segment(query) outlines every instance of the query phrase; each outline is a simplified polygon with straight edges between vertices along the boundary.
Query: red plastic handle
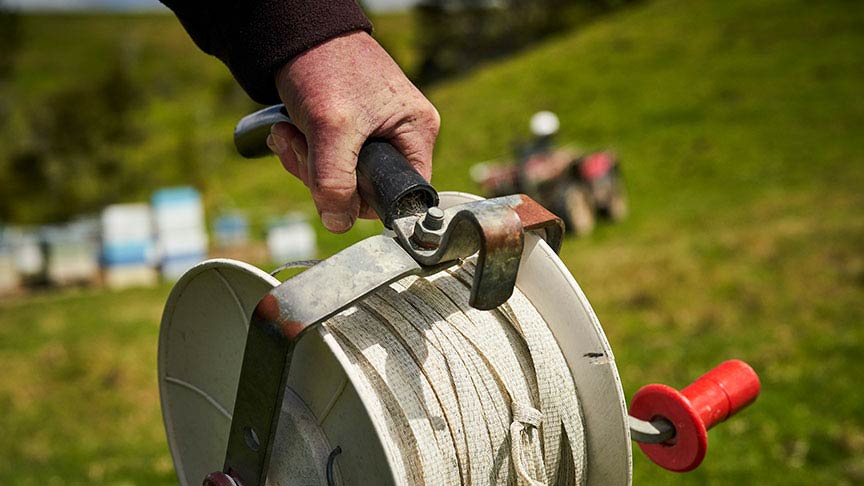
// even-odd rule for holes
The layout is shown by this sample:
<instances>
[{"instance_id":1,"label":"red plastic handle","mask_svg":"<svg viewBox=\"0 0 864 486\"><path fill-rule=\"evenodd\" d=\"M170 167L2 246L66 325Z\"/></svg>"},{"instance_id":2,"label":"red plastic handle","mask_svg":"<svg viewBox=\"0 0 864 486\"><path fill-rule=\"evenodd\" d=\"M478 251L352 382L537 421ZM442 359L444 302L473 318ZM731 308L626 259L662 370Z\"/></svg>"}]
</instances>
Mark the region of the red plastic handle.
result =
<instances>
[{"instance_id":1,"label":"red plastic handle","mask_svg":"<svg viewBox=\"0 0 864 486\"><path fill-rule=\"evenodd\" d=\"M756 400L760 391L760 381L754 370L745 362L738 360L730 360L722 363L679 392L665 385L653 384L641 388L634 397L630 409L631 416L647 421L665 418L675 426L675 436L668 441L658 444L639 443L640 448L653 462L669 470L683 472L696 468L703 461L707 448L707 430L730 417Z\"/></svg>"}]
</instances>

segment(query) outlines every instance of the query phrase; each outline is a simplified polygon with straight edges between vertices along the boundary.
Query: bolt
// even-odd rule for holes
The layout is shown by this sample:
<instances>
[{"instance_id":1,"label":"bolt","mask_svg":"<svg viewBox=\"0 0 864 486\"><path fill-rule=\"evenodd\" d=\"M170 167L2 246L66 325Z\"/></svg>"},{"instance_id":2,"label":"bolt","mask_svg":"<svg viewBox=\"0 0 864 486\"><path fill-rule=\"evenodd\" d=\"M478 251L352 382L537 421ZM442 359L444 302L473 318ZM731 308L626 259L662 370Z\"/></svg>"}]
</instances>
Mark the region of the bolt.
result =
<instances>
[{"instance_id":1,"label":"bolt","mask_svg":"<svg viewBox=\"0 0 864 486\"><path fill-rule=\"evenodd\" d=\"M437 248L441 241L444 231L443 227L444 221L444 212L440 209L436 207L431 207L426 212L423 218L416 220L412 237L412 240L420 246L427 249L432 249Z\"/></svg>"},{"instance_id":2,"label":"bolt","mask_svg":"<svg viewBox=\"0 0 864 486\"><path fill-rule=\"evenodd\" d=\"M436 207L430 207L427 211L424 217L422 224L428 229L433 230L437 230L442 228L444 220L444 212L440 208Z\"/></svg>"},{"instance_id":3,"label":"bolt","mask_svg":"<svg viewBox=\"0 0 864 486\"><path fill-rule=\"evenodd\" d=\"M247 447L253 451L257 451L260 447L260 441L256 432L253 428L249 427L244 427L244 436Z\"/></svg>"}]
</instances>

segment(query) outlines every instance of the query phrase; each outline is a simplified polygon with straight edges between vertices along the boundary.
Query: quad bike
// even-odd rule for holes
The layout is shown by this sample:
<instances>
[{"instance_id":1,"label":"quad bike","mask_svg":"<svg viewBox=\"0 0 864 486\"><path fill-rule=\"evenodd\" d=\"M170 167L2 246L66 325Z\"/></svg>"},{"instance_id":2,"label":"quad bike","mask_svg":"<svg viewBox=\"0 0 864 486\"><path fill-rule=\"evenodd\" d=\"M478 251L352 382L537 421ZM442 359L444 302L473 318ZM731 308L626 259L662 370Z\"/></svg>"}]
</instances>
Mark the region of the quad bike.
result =
<instances>
[{"instance_id":1,"label":"quad bike","mask_svg":"<svg viewBox=\"0 0 864 486\"><path fill-rule=\"evenodd\" d=\"M579 237L588 234L593 230L597 216L613 221L619 221L627 215L627 198L620 172L620 163L612 151L601 151L581 155L572 148L549 149L544 147L521 149L517 164L480 163L471 168L472 178L481 185L488 197L498 197L506 194L525 193L564 219L567 230Z\"/></svg>"}]
</instances>

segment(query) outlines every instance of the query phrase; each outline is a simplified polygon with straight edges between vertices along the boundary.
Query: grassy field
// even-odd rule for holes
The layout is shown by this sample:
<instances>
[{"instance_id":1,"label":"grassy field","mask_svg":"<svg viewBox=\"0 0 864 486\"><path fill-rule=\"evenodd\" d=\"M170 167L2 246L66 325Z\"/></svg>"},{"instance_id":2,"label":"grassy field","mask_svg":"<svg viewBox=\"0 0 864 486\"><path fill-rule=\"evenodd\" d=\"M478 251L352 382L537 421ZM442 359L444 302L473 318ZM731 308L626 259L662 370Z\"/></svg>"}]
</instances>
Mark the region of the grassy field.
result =
<instances>
[{"instance_id":1,"label":"grassy field","mask_svg":"<svg viewBox=\"0 0 864 486\"><path fill-rule=\"evenodd\" d=\"M554 109L562 118L562 139L591 147L615 147L622 159L633 206L631 218L619 225L601 227L591 238L567 241L561 255L595 307L612 344L628 398L644 383L660 381L679 388L726 357L747 359L762 376L763 394L753 407L710 433L709 453L701 469L683 476L658 469L635 450L634 485L816 484L849 485L864 483L864 329L864 96L864 11L853 2L657 0L639 3L576 32L552 39L530 52L436 87L428 93L441 112L443 125L436 156L437 188L476 191L466 174L471 163L506 155L511 139L523 135L529 115L539 109ZM175 482L161 426L156 383L155 347L160 312L170 287L114 293L80 290L0 302L0 431L0 479L12 484L171 484ZM230 204L260 213L311 208L301 187L285 178L273 160L240 162L224 148L233 120L227 116L208 119L209 92L188 83L215 83L226 75L186 43L178 41L178 56L190 55L187 80L175 86L190 97L188 106L172 94L156 100L147 112L172 127L198 119L202 137L220 145L207 198L213 209ZM178 32L161 18L139 21L163 26L148 30L135 20L121 30L139 31L147 46L154 32ZM323 237L324 254L378 229L366 223L345 238ZM169 144L168 128L153 144ZM113 38L106 34L94 49Z\"/></svg>"}]
</instances>

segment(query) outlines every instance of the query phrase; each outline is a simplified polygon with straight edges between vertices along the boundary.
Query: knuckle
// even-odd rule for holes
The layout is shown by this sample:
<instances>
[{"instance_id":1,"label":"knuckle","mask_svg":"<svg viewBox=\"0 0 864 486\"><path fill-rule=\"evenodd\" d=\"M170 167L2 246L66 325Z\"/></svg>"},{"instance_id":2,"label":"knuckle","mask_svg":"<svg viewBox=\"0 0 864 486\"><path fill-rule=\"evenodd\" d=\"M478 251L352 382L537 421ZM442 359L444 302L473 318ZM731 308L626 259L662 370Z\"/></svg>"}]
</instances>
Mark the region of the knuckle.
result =
<instances>
[{"instance_id":1,"label":"knuckle","mask_svg":"<svg viewBox=\"0 0 864 486\"><path fill-rule=\"evenodd\" d=\"M429 101L424 98L417 109L414 114L414 118L416 125L423 133L428 134L433 141L439 133L441 121L440 115L437 109Z\"/></svg>"},{"instance_id":2,"label":"knuckle","mask_svg":"<svg viewBox=\"0 0 864 486\"><path fill-rule=\"evenodd\" d=\"M315 110L311 112L311 118L310 122L314 130L330 132L337 131L344 131L352 122L356 118L351 109L342 103L331 101L318 103Z\"/></svg>"},{"instance_id":3,"label":"knuckle","mask_svg":"<svg viewBox=\"0 0 864 486\"><path fill-rule=\"evenodd\" d=\"M428 125L432 129L437 133L440 127L441 122L441 118L439 113L437 109L430 103L429 103L424 113Z\"/></svg>"},{"instance_id":4,"label":"knuckle","mask_svg":"<svg viewBox=\"0 0 864 486\"><path fill-rule=\"evenodd\" d=\"M313 197L316 201L325 200L338 203L349 200L353 195L356 190L356 185L352 179L346 180L346 176L335 177L324 174L317 174L314 178L311 188Z\"/></svg>"}]
</instances>

